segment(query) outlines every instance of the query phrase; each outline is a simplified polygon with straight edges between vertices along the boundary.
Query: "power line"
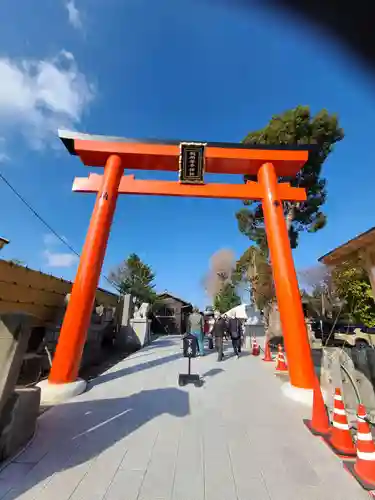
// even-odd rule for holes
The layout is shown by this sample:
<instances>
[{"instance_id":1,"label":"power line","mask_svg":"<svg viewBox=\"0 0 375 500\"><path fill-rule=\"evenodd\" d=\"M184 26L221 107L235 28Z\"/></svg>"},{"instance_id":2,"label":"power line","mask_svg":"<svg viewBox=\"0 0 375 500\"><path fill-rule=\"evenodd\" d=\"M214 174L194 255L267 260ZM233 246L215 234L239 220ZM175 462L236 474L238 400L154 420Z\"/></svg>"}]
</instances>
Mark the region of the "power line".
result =
<instances>
[{"instance_id":1,"label":"power line","mask_svg":"<svg viewBox=\"0 0 375 500\"><path fill-rule=\"evenodd\" d=\"M4 176L0 171L0 177L4 182L11 190L21 201L33 214L44 226L48 228L48 230L56 236L61 243L62 243L73 252L76 256L80 257L80 255L64 238L59 235L45 219L36 212L36 211L25 199L10 183Z\"/></svg>"},{"instance_id":2,"label":"power line","mask_svg":"<svg viewBox=\"0 0 375 500\"><path fill-rule=\"evenodd\" d=\"M74 254L80 258L80 254L48 223L30 204L17 190L5 177L0 171L0 178L10 189L18 198L33 214L53 235ZM101 274L102 277L113 287L111 280L105 275Z\"/></svg>"}]
</instances>

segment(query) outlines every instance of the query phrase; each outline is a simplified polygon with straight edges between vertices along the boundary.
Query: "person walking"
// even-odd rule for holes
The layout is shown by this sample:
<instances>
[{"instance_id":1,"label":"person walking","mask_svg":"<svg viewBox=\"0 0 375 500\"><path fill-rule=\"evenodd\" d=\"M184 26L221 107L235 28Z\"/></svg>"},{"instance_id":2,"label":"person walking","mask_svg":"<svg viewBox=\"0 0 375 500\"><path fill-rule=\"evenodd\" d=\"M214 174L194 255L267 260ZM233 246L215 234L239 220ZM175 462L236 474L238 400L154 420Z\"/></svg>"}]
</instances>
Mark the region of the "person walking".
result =
<instances>
[{"instance_id":1,"label":"person walking","mask_svg":"<svg viewBox=\"0 0 375 500\"><path fill-rule=\"evenodd\" d=\"M215 320L214 316L213 315L209 317L206 322L207 326L208 347L211 351L214 347L213 335L212 331Z\"/></svg>"},{"instance_id":2,"label":"person walking","mask_svg":"<svg viewBox=\"0 0 375 500\"><path fill-rule=\"evenodd\" d=\"M224 336L226 339L227 333L227 325L225 319L221 316L219 312L215 312L215 322L213 326L212 333L215 340L215 345L218 355L218 361L221 362L224 358L223 346L223 342Z\"/></svg>"},{"instance_id":3,"label":"person walking","mask_svg":"<svg viewBox=\"0 0 375 500\"><path fill-rule=\"evenodd\" d=\"M240 322L241 324L241 348L245 346L245 342L246 328L246 322L243 318Z\"/></svg>"},{"instance_id":4,"label":"person walking","mask_svg":"<svg viewBox=\"0 0 375 500\"><path fill-rule=\"evenodd\" d=\"M242 329L241 324L239 320L234 313L229 319L228 321L228 325L229 333L231 337L234 354L236 355L238 360L241 350L241 337Z\"/></svg>"},{"instance_id":5,"label":"person walking","mask_svg":"<svg viewBox=\"0 0 375 500\"><path fill-rule=\"evenodd\" d=\"M188 326L188 333L192 334L197 340L199 355L204 357L204 332L203 334L204 326L204 322L203 317L200 313L198 308L194 306L193 311L190 315L189 314L187 328Z\"/></svg>"}]
</instances>

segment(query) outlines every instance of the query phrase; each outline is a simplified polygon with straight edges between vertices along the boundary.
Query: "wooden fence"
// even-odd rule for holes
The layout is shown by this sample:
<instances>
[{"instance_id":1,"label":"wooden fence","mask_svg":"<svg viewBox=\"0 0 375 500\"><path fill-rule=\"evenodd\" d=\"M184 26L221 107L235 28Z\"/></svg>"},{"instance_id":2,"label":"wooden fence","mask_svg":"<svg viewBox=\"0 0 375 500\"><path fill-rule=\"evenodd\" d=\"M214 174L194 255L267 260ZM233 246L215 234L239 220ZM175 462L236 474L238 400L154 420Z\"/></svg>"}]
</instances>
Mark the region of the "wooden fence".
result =
<instances>
[{"instance_id":1,"label":"wooden fence","mask_svg":"<svg viewBox=\"0 0 375 500\"><path fill-rule=\"evenodd\" d=\"M71 292L72 282L28 268L24 266L0 259L0 313L20 311L31 314L40 321L41 324L48 322L54 321L58 313L64 306L64 301L67 294ZM97 303L109 307L113 307L117 305L119 297L115 294L98 288L96 295Z\"/></svg>"}]
</instances>

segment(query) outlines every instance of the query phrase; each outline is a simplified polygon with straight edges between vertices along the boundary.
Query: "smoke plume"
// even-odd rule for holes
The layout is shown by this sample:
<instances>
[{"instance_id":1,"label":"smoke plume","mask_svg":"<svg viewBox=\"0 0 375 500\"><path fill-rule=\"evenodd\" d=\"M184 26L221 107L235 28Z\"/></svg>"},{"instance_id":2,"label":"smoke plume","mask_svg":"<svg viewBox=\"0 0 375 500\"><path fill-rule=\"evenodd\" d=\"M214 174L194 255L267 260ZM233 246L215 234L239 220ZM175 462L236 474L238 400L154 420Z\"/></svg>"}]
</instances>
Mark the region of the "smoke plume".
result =
<instances>
[{"instance_id":1,"label":"smoke plume","mask_svg":"<svg viewBox=\"0 0 375 500\"><path fill-rule=\"evenodd\" d=\"M214 253L210 259L209 270L204 278L203 283L205 289L208 296L213 299L222 289L225 284L231 281L233 271L235 267L235 256L232 250L228 249L221 249Z\"/></svg>"}]
</instances>

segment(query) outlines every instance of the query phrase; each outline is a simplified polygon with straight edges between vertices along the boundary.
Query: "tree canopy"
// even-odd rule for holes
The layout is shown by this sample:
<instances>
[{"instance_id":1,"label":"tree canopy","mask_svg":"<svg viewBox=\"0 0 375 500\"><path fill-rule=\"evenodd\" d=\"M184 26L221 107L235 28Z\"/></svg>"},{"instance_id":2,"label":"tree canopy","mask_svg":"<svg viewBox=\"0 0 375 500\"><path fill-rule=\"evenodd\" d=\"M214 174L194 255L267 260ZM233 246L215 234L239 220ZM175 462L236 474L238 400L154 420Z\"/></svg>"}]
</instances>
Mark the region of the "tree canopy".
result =
<instances>
[{"instance_id":1,"label":"tree canopy","mask_svg":"<svg viewBox=\"0 0 375 500\"><path fill-rule=\"evenodd\" d=\"M336 318L341 315L346 311L346 304L340 296L335 286L331 269L323 265L316 265L298 272L299 280L302 289L301 293L307 312L310 317L325 318Z\"/></svg>"},{"instance_id":2,"label":"tree canopy","mask_svg":"<svg viewBox=\"0 0 375 500\"><path fill-rule=\"evenodd\" d=\"M214 308L220 312L220 313L224 313L233 308L241 304L241 300L236 291L236 288L234 284L230 282L226 282L222 287L219 293L216 294L214 301Z\"/></svg>"},{"instance_id":3,"label":"tree canopy","mask_svg":"<svg viewBox=\"0 0 375 500\"><path fill-rule=\"evenodd\" d=\"M339 315L340 320L358 323L371 327L375 327L375 303L372 295L372 291L367 272L362 267L359 262L355 262L347 261L331 269L324 266L317 266L299 273L300 281L309 289L304 291L304 297L309 309L313 316L328 317L335 317Z\"/></svg>"},{"instance_id":4,"label":"tree canopy","mask_svg":"<svg viewBox=\"0 0 375 500\"><path fill-rule=\"evenodd\" d=\"M119 292L121 294L132 294L140 303L145 302L151 303L155 302L157 296L154 290L155 285L154 284L155 275L150 266L144 263L137 254L133 253L124 261L109 273L109 278L113 285Z\"/></svg>"},{"instance_id":5,"label":"tree canopy","mask_svg":"<svg viewBox=\"0 0 375 500\"><path fill-rule=\"evenodd\" d=\"M354 265L350 262L346 262L333 269L332 274L334 284L337 292L341 299L345 300L347 312L356 322L362 323L369 327L375 327L375 305L371 286L367 272L362 267Z\"/></svg>"},{"instance_id":6,"label":"tree canopy","mask_svg":"<svg viewBox=\"0 0 375 500\"><path fill-rule=\"evenodd\" d=\"M309 159L296 177L291 178L283 177L278 180L282 182L289 182L292 186L305 188L307 193L307 201L302 203L288 202L283 203L292 249L297 247L299 233L304 231L315 232L324 227L326 223L326 216L322 210L327 195L326 188L326 181L322 175L322 165L333 150L334 144L342 140L344 136L343 129L339 127L338 118L335 114L329 114L327 110L322 110L312 117L309 106L298 106L279 115L273 116L268 124L262 129L248 134L243 141L246 144L285 145L315 145L314 149L309 155ZM262 207L259 201L250 200L244 202L246 208L242 208L236 215L240 231L251 239L262 249L267 245L264 227L264 219ZM255 180L251 177L245 176L244 181Z\"/></svg>"},{"instance_id":7,"label":"tree canopy","mask_svg":"<svg viewBox=\"0 0 375 500\"><path fill-rule=\"evenodd\" d=\"M259 310L263 310L273 299L275 293L273 283L272 270L268 260L268 256L266 252L262 251L258 246L252 245L246 250L237 262L236 269L233 276L234 282L247 282L250 288L249 289L251 301Z\"/></svg>"}]
</instances>

